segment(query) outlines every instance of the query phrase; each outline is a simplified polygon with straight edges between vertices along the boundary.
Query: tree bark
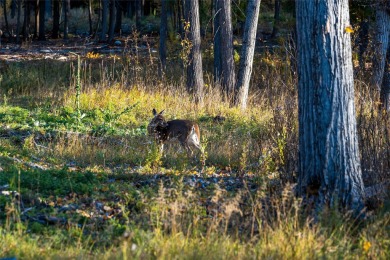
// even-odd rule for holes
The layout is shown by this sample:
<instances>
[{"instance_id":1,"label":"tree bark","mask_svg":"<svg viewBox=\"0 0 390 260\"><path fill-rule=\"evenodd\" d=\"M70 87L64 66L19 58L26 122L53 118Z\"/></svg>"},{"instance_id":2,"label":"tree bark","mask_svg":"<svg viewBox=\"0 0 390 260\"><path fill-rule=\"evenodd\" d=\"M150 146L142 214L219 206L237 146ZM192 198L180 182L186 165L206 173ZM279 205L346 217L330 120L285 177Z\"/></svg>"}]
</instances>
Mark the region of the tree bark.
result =
<instances>
[{"instance_id":1,"label":"tree bark","mask_svg":"<svg viewBox=\"0 0 390 260\"><path fill-rule=\"evenodd\" d=\"M188 91L194 95L195 101L197 104L201 104L203 100L203 89L204 83L203 79L202 58L200 46L201 44L200 30L199 11L199 0L185 0L186 18L190 25L189 39L192 44L189 56L189 63L187 67L187 77L186 84Z\"/></svg>"},{"instance_id":2,"label":"tree bark","mask_svg":"<svg viewBox=\"0 0 390 260\"><path fill-rule=\"evenodd\" d=\"M7 33L10 34L8 19L7 12L7 0L4 0L3 3L3 9L4 19L6 30Z\"/></svg>"},{"instance_id":3,"label":"tree bark","mask_svg":"<svg viewBox=\"0 0 390 260\"><path fill-rule=\"evenodd\" d=\"M121 31L122 24L123 8L123 4L122 0L117 1L116 8L116 13L115 30L114 28L115 33L120 33Z\"/></svg>"},{"instance_id":4,"label":"tree bark","mask_svg":"<svg viewBox=\"0 0 390 260\"><path fill-rule=\"evenodd\" d=\"M104 41L106 40L107 26L108 7L108 1L110 0L101 0L102 6L102 17L101 26L102 26L100 35L99 39L100 41Z\"/></svg>"},{"instance_id":5,"label":"tree bark","mask_svg":"<svg viewBox=\"0 0 390 260\"><path fill-rule=\"evenodd\" d=\"M27 40L29 33L29 21L30 15L29 17L30 8L30 4L27 0L24 4L24 18L22 31L23 37L24 42L26 40Z\"/></svg>"},{"instance_id":6,"label":"tree bark","mask_svg":"<svg viewBox=\"0 0 390 260\"><path fill-rule=\"evenodd\" d=\"M16 38L16 42L19 43L20 43L20 31L21 25L20 27L21 22L20 20L21 12L22 0L18 0L17 5L17 21Z\"/></svg>"},{"instance_id":7,"label":"tree bark","mask_svg":"<svg viewBox=\"0 0 390 260\"><path fill-rule=\"evenodd\" d=\"M387 54L386 55L386 59L382 84L380 97L381 99L382 109L383 109L388 112L390 111L390 44L388 44Z\"/></svg>"},{"instance_id":8,"label":"tree bark","mask_svg":"<svg viewBox=\"0 0 390 260\"><path fill-rule=\"evenodd\" d=\"M40 41L44 41L46 40L45 33L45 22L46 4L46 0L39 0L39 33L38 40Z\"/></svg>"},{"instance_id":9,"label":"tree bark","mask_svg":"<svg viewBox=\"0 0 390 260\"><path fill-rule=\"evenodd\" d=\"M56 1L53 2L53 22L52 37L53 39L57 39L59 38L60 20L60 5L59 1L54 0Z\"/></svg>"},{"instance_id":10,"label":"tree bark","mask_svg":"<svg viewBox=\"0 0 390 260\"><path fill-rule=\"evenodd\" d=\"M89 27L89 35L93 35L93 29L92 14L92 0L88 0L88 11Z\"/></svg>"},{"instance_id":11,"label":"tree bark","mask_svg":"<svg viewBox=\"0 0 390 260\"><path fill-rule=\"evenodd\" d=\"M214 54L214 81L216 84L220 84L221 82L222 64L221 66L222 61L221 52L221 42L220 21L220 10L218 1L223 1L221 0L214 0L214 16L213 20L214 30L213 46Z\"/></svg>"},{"instance_id":12,"label":"tree bark","mask_svg":"<svg viewBox=\"0 0 390 260\"><path fill-rule=\"evenodd\" d=\"M231 0L219 0L218 4L220 11L220 34L221 58L221 69L222 67L221 76L221 85L223 90L224 90L229 101L232 101L234 97L235 77L235 71L233 53L233 34L232 30L231 7Z\"/></svg>"},{"instance_id":13,"label":"tree bark","mask_svg":"<svg viewBox=\"0 0 390 260\"><path fill-rule=\"evenodd\" d=\"M166 45L168 28L167 25L168 21L167 16L167 0L162 0L161 3L161 11L160 32L159 46L160 62L161 66L160 71L161 76L165 73L166 67Z\"/></svg>"},{"instance_id":14,"label":"tree bark","mask_svg":"<svg viewBox=\"0 0 390 260\"><path fill-rule=\"evenodd\" d=\"M63 0L64 19L64 39L68 39L68 22L70 6L70 0Z\"/></svg>"},{"instance_id":15,"label":"tree bark","mask_svg":"<svg viewBox=\"0 0 390 260\"><path fill-rule=\"evenodd\" d=\"M142 9L142 0L135 0L135 11L136 23L136 27L138 31L141 31L141 25Z\"/></svg>"},{"instance_id":16,"label":"tree bark","mask_svg":"<svg viewBox=\"0 0 390 260\"><path fill-rule=\"evenodd\" d=\"M390 31L390 13L382 6L378 6L376 12L376 20L375 43L375 53L373 63L373 70L372 83L373 87L380 91L383 79L385 69L386 55L389 43Z\"/></svg>"},{"instance_id":17,"label":"tree bark","mask_svg":"<svg viewBox=\"0 0 390 260\"><path fill-rule=\"evenodd\" d=\"M359 155L355 113L352 58L350 34L344 29L349 25L349 13L348 0L329 0L325 1L296 1L298 48L298 92L299 114L299 162L298 193L314 200L319 208L325 205L330 206L341 205L359 214L363 207L364 192Z\"/></svg>"},{"instance_id":18,"label":"tree bark","mask_svg":"<svg viewBox=\"0 0 390 260\"><path fill-rule=\"evenodd\" d=\"M108 41L110 42L112 41L114 37L114 33L116 17L116 0L110 0L110 4L109 11L110 9L109 26L109 34Z\"/></svg>"},{"instance_id":19,"label":"tree bark","mask_svg":"<svg viewBox=\"0 0 390 260\"><path fill-rule=\"evenodd\" d=\"M280 18L281 0L275 0L274 21L273 30L271 36L272 38L276 37L279 31Z\"/></svg>"},{"instance_id":20,"label":"tree bark","mask_svg":"<svg viewBox=\"0 0 390 260\"><path fill-rule=\"evenodd\" d=\"M252 70L253 64L253 60L255 48L257 27L260 7L261 0L249 0L247 8L245 26L242 44L242 48L240 58L240 62L237 82L235 88L236 88L235 95L235 106L241 106L241 109L245 110L247 106L248 95L249 91L249 86Z\"/></svg>"}]
</instances>

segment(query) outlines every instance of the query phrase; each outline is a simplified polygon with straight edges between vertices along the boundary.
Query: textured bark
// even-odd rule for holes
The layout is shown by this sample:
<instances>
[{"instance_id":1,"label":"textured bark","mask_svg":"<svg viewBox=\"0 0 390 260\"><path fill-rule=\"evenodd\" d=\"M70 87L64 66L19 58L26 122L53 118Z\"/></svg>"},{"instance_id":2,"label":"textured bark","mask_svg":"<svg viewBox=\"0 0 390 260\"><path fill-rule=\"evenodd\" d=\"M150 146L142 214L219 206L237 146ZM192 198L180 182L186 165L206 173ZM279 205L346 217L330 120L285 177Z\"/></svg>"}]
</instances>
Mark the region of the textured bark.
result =
<instances>
[{"instance_id":1,"label":"textured bark","mask_svg":"<svg viewBox=\"0 0 390 260\"><path fill-rule=\"evenodd\" d=\"M59 34L60 18L60 6L59 1L54 1L53 4L53 22L52 37L53 39L57 39L59 38Z\"/></svg>"},{"instance_id":2,"label":"textured bark","mask_svg":"<svg viewBox=\"0 0 390 260\"><path fill-rule=\"evenodd\" d=\"M110 12L109 21L109 29L108 40L110 43L113 39L114 35L115 24L116 18L116 0L110 0L110 4L109 8Z\"/></svg>"},{"instance_id":3,"label":"textured bark","mask_svg":"<svg viewBox=\"0 0 390 260\"><path fill-rule=\"evenodd\" d=\"M382 107L384 110L389 112L390 110L390 44L388 44L388 46L385 64L384 73L382 82L381 93L380 98L381 96L381 101Z\"/></svg>"},{"instance_id":4,"label":"textured bark","mask_svg":"<svg viewBox=\"0 0 390 260\"><path fill-rule=\"evenodd\" d=\"M63 0L64 19L64 37L62 38L67 39L68 39L68 22L69 14L70 4L70 0Z\"/></svg>"},{"instance_id":5,"label":"textured bark","mask_svg":"<svg viewBox=\"0 0 390 260\"><path fill-rule=\"evenodd\" d=\"M221 76L221 84L222 88L226 93L229 100L234 97L235 77L235 73L233 53L233 34L232 29L231 6L231 0L219 0L218 4L220 11L220 34L221 58L221 69L222 67Z\"/></svg>"},{"instance_id":6,"label":"textured bark","mask_svg":"<svg viewBox=\"0 0 390 260\"><path fill-rule=\"evenodd\" d=\"M386 11L386 10L383 6L379 6L376 11L376 21L375 44L375 53L373 63L373 68L372 85L379 91L380 91L383 79L384 71L385 70L386 54L388 47L389 43L390 31L390 13Z\"/></svg>"},{"instance_id":7,"label":"textured bark","mask_svg":"<svg viewBox=\"0 0 390 260\"><path fill-rule=\"evenodd\" d=\"M220 17L219 19L220 14L220 10L218 2L222 0L214 0L214 16L213 20L214 28L214 37L213 41L214 53L214 82L218 84L220 83L222 70L221 65L222 60L221 53L221 42L220 21Z\"/></svg>"},{"instance_id":8,"label":"textured bark","mask_svg":"<svg viewBox=\"0 0 390 260\"><path fill-rule=\"evenodd\" d=\"M45 34L45 22L46 4L46 0L39 0L39 31L38 40L43 41L47 40L46 39Z\"/></svg>"},{"instance_id":9,"label":"textured bark","mask_svg":"<svg viewBox=\"0 0 390 260\"><path fill-rule=\"evenodd\" d=\"M246 109L248 97L249 90L249 86L252 70L255 47L257 27L261 0L249 0L247 8L246 17L245 27L243 36L242 47L240 58L240 62L237 82L235 88L236 88L235 95L235 106L241 106L241 109Z\"/></svg>"},{"instance_id":10,"label":"textured bark","mask_svg":"<svg viewBox=\"0 0 390 260\"><path fill-rule=\"evenodd\" d=\"M102 8L102 17L101 26L101 30L99 38L100 41L104 41L106 40L107 26L108 8L108 1L110 0L101 0Z\"/></svg>"},{"instance_id":11,"label":"textured bark","mask_svg":"<svg viewBox=\"0 0 390 260\"><path fill-rule=\"evenodd\" d=\"M186 83L188 91L194 95L196 103L202 103L203 98L203 86L204 84L203 79L202 58L200 46L201 44L200 30L199 11L199 4L198 0L186 0L185 3L186 12L186 16L190 25L189 38L192 44L189 56L189 63L187 67L187 78Z\"/></svg>"},{"instance_id":12,"label":"textured bark","mask_svg":"<svg viewBox=\"0 0 390 260\"><path fill-rule=\"evenodd\" d=\"M275 0L274 15L274 21L273 30L271 36L272 38L276 37L279 31L280 18L281 0Z\"/></svg>"},{"instance_id":13,"label":"textured bark","mask_svg":"<svg viewBox=\"0 0 390 260\"><path fill-rule=\"evenodd\" d=\"M161 12L160 31L159 47L160 61L161 66L160 71L161 76L165 71L166 69L166 44L168 28L167 25L168 22L167 17L167 0L162 0L161 3Z\"/></svg>"},{"instance_id":14,"label":"textured bark","mask_svg":"<svg viewBox=\"0 0 390 260\"><path fill-rule=\"evenodd\" d=\"M302 195L313 198L319 207L326 205L341 205L358 213L363 208L364 188L361 173L357 134L354 102L353 73L350 34L344 30L349 24L349 13L348 0L329 0L325 1L296 1L298 48L298 83L299 117L299 163L298 192Z\"/></svg>"}]
</instances>

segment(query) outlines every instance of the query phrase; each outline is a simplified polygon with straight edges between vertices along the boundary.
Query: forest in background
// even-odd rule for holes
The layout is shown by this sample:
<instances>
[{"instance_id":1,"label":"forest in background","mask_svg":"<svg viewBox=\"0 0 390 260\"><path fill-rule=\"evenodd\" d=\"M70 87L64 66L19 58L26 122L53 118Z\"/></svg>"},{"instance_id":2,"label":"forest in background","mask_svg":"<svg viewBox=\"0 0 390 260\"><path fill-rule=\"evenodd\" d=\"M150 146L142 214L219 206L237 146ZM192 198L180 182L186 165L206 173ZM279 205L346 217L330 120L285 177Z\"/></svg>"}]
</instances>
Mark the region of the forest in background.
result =
<instances>
[{"instance_id":1,"label":"forest in background","mask_svg":"<svg viewBox=\"0 0 390 260\"><path fill-rule=\"evenodd\" d=\"M0 15L1 42L0 53L0 124L0 241L0 256L24 258L76 258L265 258L388 258L389 254L389 133L387 91L389 77L388 44L377 44L388 40L390 22L386 5L372 5L373 1L350 1L351 30L357 134L362 173L366 196L364 221L357 220L334 204L317 212L310 203L297 196L299 135L297 51L295 1L261 1L256 31L253 66L245 104L237 102L236 87L242 65L247 3L256 1L222 1L231 3L231 42L216 44L216 28L220 28L215 10L218 1L20 1L2 0ZM152 108L164 110L168 119L190 119L200 125L203 154L191 159L175 144L168 146L163 156L146 131L152 117ZM199 79L196 68L192 68L194 40L192 33L185 6L199 2L199 50L203 75L200 84L190 78ZM235 74L224 82L226 67ZM308 189L309 196L318 193ZM216 52L215 45L223 48Z\"/></svg>"}]
</instances>

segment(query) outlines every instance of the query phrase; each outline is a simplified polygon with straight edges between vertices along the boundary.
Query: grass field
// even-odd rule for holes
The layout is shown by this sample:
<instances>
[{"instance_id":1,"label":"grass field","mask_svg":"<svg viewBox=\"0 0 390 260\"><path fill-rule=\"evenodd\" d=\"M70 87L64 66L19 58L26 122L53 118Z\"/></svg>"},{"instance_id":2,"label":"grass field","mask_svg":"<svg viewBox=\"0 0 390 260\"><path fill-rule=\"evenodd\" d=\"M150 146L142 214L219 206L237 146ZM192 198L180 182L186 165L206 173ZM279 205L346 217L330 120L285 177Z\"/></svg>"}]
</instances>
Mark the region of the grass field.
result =
<instances>
[{"instance_id":1,"label":"grass field","mask_svg":"<svg viewBox=\"0 0 390 260\"><path fill-rule=\"evenodd\" d=\"M81 75L77 78L77 59L72 58L67 62L52 60L1 63L0 143L0 257L35 258L108 258L219 259L275 258L280 259L351 258L389 259L390 255L390 204L386 199L369 201L366 221L357 222L334 208L326 209L317 216L294 195L294 184L296 179L298 134L296 76L290 65L291 60L286 48L271 52L263 52L256 56L249 108L244 112L230 107L209 74L205 75L205 100L202 106L195 105L185 90L182 65L173 61L164 78L159 76L156 55L146 49L142 55L136 51L120 55L100 55L85 53L81 56ZM356 104L363 175L366 187L389 179L389 152L388 115L376 109L376 96L371 93L364 77L356 79ZM154 107L159 111L165 109L167 119L191 119L199 124L204 155L191 159L176 145L171 145L163 157L145 131ZM205 50L205 70L211 66L210 52ZM220 122L213 120L218 114L227 119Z\"/></svg>"}]
</instances>

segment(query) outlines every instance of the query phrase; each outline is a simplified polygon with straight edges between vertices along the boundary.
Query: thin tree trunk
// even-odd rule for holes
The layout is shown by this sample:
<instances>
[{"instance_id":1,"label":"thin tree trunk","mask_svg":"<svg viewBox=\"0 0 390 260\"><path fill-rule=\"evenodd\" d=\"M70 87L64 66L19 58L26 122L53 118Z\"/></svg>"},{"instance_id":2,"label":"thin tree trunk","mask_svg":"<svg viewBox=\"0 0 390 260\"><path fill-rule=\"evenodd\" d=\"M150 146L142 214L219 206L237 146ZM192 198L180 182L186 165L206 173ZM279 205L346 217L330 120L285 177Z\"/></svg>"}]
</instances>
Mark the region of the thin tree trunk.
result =
<instances>
[{"instance_id":1,"label":"thin tree trunk","mask_svg":"<svg viewBox=\"0 0 390 260\"><path fill-rule=\"evenodd\" d=\"M3 3L3 9L4 19L6 30L7 33L10 34L8 19L7 12L7 0L4 0Z\"/></svg>"},{"instance_id":2,"label":"thin tree trunk","mask_svg":"<svg viewBox=\"0 0 390 260\"><path fill-rule=\"evenodd\" d=\"M257 27L261 0L249 0L247 8L245 26L243 38L242 47L240 58L240 63L237 82L235 88L236 88L235 95L235 106L241 106L241 109L245 110L247 106L248 95L249 91L249 86L252 70L253 64L253 60L255 48Z\"/></svg>"},{"instance_id":3,"label":"thin tree trunk","mask_svg":"<svg viewBox=\"0 0 390 260\"><path fill-rule=\"evenodd\" d=\"M221 82L222 88L226 93L227 97L229 101L233 101L232 98L234 98L235 76L235 70L233 54L233 34L232 29L231 6L231 0L219 0L218 3L220 11L220 36L221 48L222 52L221 55L222 59L221 60L222 75Z\"/></svg>"},{"instance_id":4,"label":"thin tree trunk","mask_svg":"<svg viewBox=\"0 0 390 260\"><path fill-rule=\"evenodd\" d=\"M17 5L17 23L16 38L16 42L19 43L20 43L20 31L21 25L20 27L21 22L20 20L21 12L22 0L18 0Z\"/></svg>"},{"instance_id":5,"label":"thin tree trunk","mask_svg":"<svg viewBox=\"0 0 390 260\"><path fill-rule=\"evenodd\" d=\"M384 72L385 68L386 54L388 47L389 43L390 31L390 14L386 10L386 9L379 6L376 11L376 20L375 43L375 53L373 63L373 68L372 83L373 87L380 91L383 79Z\"/></svg>"},{"instance_id":6,"label":"thin tree trunk","mask_svg":"<svg viewBox=\"0 0 390 260\"><path fill-rule=\"evenodd\" d=\"M121 32L122 22L123 8L123 4L121 0L117 1L116 9L117 7L116 13L116 17L115 30L113 30L117 33L119 33Z\"/></svg>"},{"instance_id":7,"label":"thin tree trunk","mask_svg":"<svg viewBox=\"0 0 390 260\"><path fill-rule=\"evenodd\" d=\"M110 0L101 0L102 8L102 19L101 24L102 26L100 35L99 39L100 41L104 41L106 40L107 26L108 7L108 1Z\"/></svg>"},{"instance_id":8,"label":"thin tree trunk","mask_svg":"<svg viewBox=\"0 0 390 260\"><path fill-rule=\"evenodd\" d=\"M275 0L274 21L273 30L271 36L272 38L276 37L279 31L280 18L281 0Z\"/></svg>"},{"instance_id":9,"label":"thin tree trunk","mask_svg":"<svg viewBox=\"0 0 390 260\"><path fill-rule=\"evenodd\" d=\"M382 82L381 93L380 98L381 96L381 101L382 107L385 111L389 112L390 110L390 44L388 44L386 59L385 65L383 78Z\"/></svg>"},{"instance_id":10,"label":"thin tree trunk","mask_svg":"<svg viewBox=\"0 0 390 260\"><path fill-rule=\"evenodd\" d=\"M88 10L89 26L89 35L93 35L93 29L92 14L92 0L88 0Z\"/></svg>"},{"instance_id":11,"label":"thin tree trunk","mask_svg":"<svg viewBox=\"0 0 390 260\"><path fill-rule=\"evenodd\" d=\"M110 42L112 41L114 37L114 33L116 17L116 1L114 0L110 0L110 8L109 27L109 34L108 41Z\"/></svg>"},{"instance_id":12,"label":"thin tree trunk","mask_svg":"<svg viewBox=\"0 0 390 260\"><path fill-rule=\"evenodd\" d=\"M30 2L28 1L26 1L24 5L24 13L23 30L22 28L23 35L23 39L25 42L28 38L29 34L30 14Z\"/></svg>"},{"instance_id":13,"label":"thin tree trunk","mask_svg":"<svg viewBox=\"0 0 390 260\"><path fill-rule=\"evenodd\" d=\"M59 38L60 20L60 5L59 1L54 0L56 1L53 2L53 24L52 37L53 39L57 39Z\"/></svg>"},{"instance_id":14,"label":"thin tree trunk","mask_svg":"<svg viewBox=\"0 0 390 260\"><path fill-rule=\"evenodd\" d=\"M44 41L46 40L45 35L45 18L46 8L45 3L46 5L46 0L39 0L39 33L38 40L40 41Z\"/></svg>"},{"instance_id":15,"label":"thin tree trunk","mask_svg":"<svg viewBox=\"0 0 390 260\"><path fill-rule=\"evenodd\" d=\"M364 188L361 172L355 113L353 75L352 56L350 35L345 29L349 24L349 13L348 0L334 0L330 1L296 1L298 48L298 92L299 114L299 163L298 192L306 198L312 198L320 210L323 205L333 206L340 205L353 210L357 216L363 208Z\"/></svg>"},{"instance_id":16,"label":"thin tree trunk","mask_svg":"<svg viewBox=\"0 0 390 260\"><path fill-rule=\"evenodd\" d=\"M222 65L221 48L221 41L220 20L220 10L218 2L223 0L214 0L214 15L213 19L214 31L213 45L214 51L214 81L216 84L220 84L221 82Z\"/></svg>"},{"instance_id":17,"label":"thin tree trunk","mask_svg":"<svg viewBox=\"0 0 390 260\"><path fill-rule=\"evenodd\" d=\"M200 30L199 11L199 0L185 0L186 18L190 25L189 39L192 44L189 56L189 63L187 67L187 79L186 83L188 91L194 95L196 104L201 104L203 101L203 87L204 83L203 79L202 58L200 46L201 44Z\"/></svg>"},{"instance_id":18,"label":"thin tree trunk","mask_svg":"<svg viewBox=\"0 0 390 260\"><path fill-rule=\"evenodd\" d=\"M33 1L35 14L34 27L34 37L35 39L38 38L39 28L39 0L35 0Z\"/></svg>"},{"instance_id":19,"label":"thin tree trunk","mask_svg":"<svg viewBox=\"0 0 390 260\"><path fill-rule=\"evenodd\" d=\"M159 48L160 60L160 65L161 63L160 73L162 76L165 72L166 68L166 45L168 28L167 25L168 20L167 19L167 0L162 0L161 3L161 11L160 32Z\"/></svg>"},{"instance_id":20,"label":"thin tree trunk","mask_svg":"<svg viewBox=\"0 0 390 260\"><path fill-rule=\"evenodd\" d=\"M142 0L135 0L135 11L136 23L136 27L138 31L141 31L141 25L142 9Z\"/></svg>"},{"instance_id":21,"label":"thin tree trunk","mask_svg":"<svg viewBox=\"0 0 390 260\"><path fill-rule=\"evenodd\" d=\"M64 39L68 39L68 23L70 4L70 0L63 0L64 19Z\"/></svg>"}]
</instances>

